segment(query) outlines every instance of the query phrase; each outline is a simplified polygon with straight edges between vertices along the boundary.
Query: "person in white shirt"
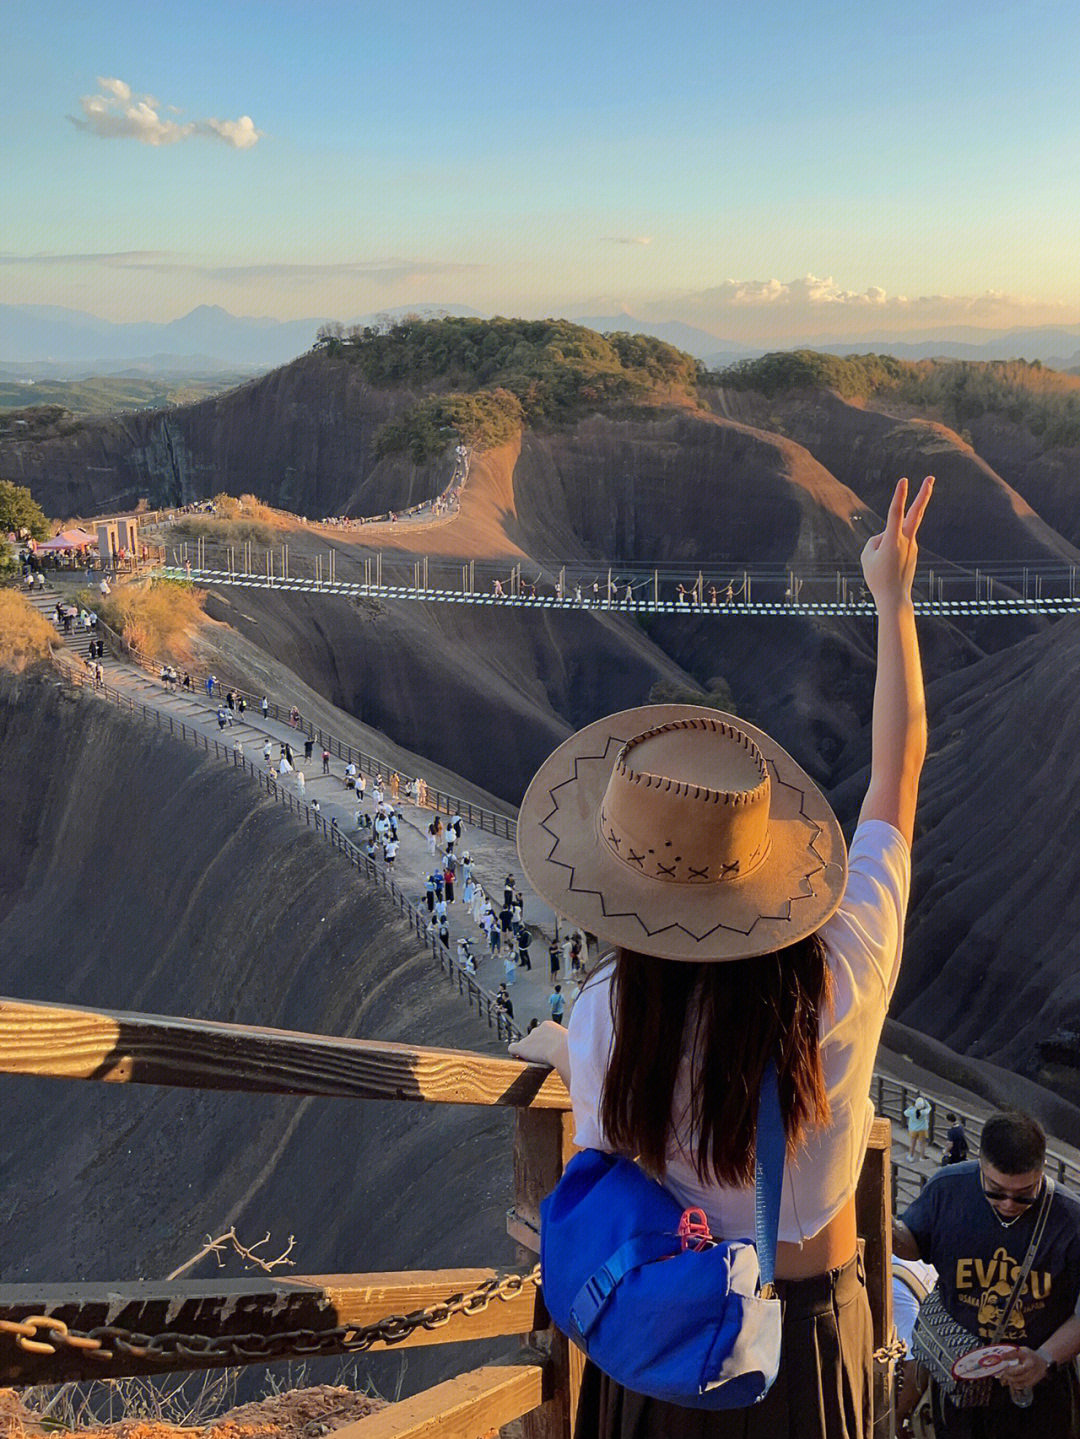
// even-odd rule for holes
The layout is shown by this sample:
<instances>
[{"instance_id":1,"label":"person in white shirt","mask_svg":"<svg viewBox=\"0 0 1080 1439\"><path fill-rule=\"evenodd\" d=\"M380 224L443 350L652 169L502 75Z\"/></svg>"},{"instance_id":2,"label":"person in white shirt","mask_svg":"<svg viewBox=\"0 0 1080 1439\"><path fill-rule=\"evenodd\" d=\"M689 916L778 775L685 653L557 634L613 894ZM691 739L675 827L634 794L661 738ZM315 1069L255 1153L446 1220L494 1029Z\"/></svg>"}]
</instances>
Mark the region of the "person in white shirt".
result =
<instances>
[{"instance_id":1,"label":"person in white shirt","mask_svg":"<svg viewBox=\"0 0 1080 1439\"><path fill-rule=\"evenodd\" d=\"M848 858L837 820L814 782L773 739L736 717L689 705L647 706L598 720L562 744L535 775L519 810L517 848L536 894L611 951L580 991L568 1030L549 1021L509 1047L512 1055L556 1067L571 1091L577 1144L632 1156L685 1206L704 1209L715 1237L753 1235L755 1130L761 1084L775 1064L789 1155L783 1180L776 1273L785 1314L779 1375L754 1409L701 1413L634 1394L585 1363L577 1430L593 1439L730 1439L866 1439L872 1419L872 1325L856 1238L854 1195L872 1120L869 1091L873 1059L900 962L916 798L926 747L925 701L911 593L919 528L934 486L929 478L908 509L906 480L897 484L883 532L867 541L861 565L879 617L870 781Z\"/></svg>"}]
</instances>

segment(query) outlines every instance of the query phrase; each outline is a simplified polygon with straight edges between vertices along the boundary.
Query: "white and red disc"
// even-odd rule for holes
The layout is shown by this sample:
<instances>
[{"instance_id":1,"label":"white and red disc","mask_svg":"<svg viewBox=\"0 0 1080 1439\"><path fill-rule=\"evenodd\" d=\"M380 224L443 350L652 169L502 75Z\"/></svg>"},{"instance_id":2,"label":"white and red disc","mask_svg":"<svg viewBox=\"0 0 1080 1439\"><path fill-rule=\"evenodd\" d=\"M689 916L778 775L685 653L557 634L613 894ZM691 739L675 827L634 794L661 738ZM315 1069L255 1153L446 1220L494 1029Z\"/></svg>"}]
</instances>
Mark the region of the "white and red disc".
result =
<instances>
[{"instance_id":1,"label":"white and red disc","mask_svg":"<svg viewBox=\"0 0 1080 1439\"><path fill-rule=\"evenodd\" d=\"M995 1376L1010 1366L1016 1360L1017 1346L1009 1344L992 1344L970 1351L956 1360L952 1368L952 1376L959 1380L976 1380Z\"/></svg>"}]
</instances>

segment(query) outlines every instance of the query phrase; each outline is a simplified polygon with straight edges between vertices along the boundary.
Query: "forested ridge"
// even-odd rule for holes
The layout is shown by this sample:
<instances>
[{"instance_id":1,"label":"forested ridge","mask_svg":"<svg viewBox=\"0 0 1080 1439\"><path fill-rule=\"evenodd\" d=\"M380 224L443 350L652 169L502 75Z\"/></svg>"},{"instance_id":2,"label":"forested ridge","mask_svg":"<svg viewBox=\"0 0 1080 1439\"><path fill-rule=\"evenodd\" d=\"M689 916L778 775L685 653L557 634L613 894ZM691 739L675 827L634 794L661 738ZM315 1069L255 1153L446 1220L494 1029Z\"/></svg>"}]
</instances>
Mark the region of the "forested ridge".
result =
<instances>
[{"instance_id":1,"label":"forested ridge","mask_svg":"<svg viewBox=\"0 0 1080 1439\"><path fill-rule=\"evenodd\" d=\"M708 375L708 382L723 388L754 391L772 397L802 389L830 389L850 400L890 399L921 410L959 431L987 414L998 414L1050 445L1073 445L1080 441L1080 376L1045 368L1041 363L1018 360L981 362L942 360L906 361L878 354L839 356L798 349L744 361Z\"/></svg>"},{"instance_id":2,"label":"forested ridge","mask_svg":"<svg viewBox=\"0 0 1080 1439\"><path fill-rule=\"evenodd\" d=\"M656 338L625 333L600 334L565 320L479 319L450 317L435 320L405 319L386 328L326 326L320 331L316 346L357 365L373 386L434 385L439 389L384 427L377 444L381 454L405 451L420 464L456 438L476 448L489 448L510 439L525 424L567 424L597 410L623 410L666 402L695 404L699 362Z\"/></svg>"}]
</instances>

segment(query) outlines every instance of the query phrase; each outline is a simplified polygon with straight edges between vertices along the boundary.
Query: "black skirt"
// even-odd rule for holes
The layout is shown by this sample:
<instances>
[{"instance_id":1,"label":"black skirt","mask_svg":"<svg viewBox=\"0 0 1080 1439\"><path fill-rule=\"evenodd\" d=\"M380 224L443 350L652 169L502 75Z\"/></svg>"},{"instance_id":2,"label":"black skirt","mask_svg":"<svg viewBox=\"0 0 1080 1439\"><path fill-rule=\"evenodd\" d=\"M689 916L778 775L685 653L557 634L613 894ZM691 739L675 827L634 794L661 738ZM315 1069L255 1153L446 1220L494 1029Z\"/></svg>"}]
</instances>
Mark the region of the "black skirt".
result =
<instances>
[{"instance_id":1,"label":"black skirt","mask_svg":"<svg viewBox=\"0 0 1080 1439\"><path fill-rule=\"evenodd\" d=\"M762 1401L748 1409L709 1411L683 1408L626 1391L586 1361L574 1434L576 1439L869 1439L872 1429L872 1323L861 1259L857 1256L840 1269L802 1281L779 1281L776 1288L784 1304L780 1369L775 1383Z\"/></svg>"}]
</instances>

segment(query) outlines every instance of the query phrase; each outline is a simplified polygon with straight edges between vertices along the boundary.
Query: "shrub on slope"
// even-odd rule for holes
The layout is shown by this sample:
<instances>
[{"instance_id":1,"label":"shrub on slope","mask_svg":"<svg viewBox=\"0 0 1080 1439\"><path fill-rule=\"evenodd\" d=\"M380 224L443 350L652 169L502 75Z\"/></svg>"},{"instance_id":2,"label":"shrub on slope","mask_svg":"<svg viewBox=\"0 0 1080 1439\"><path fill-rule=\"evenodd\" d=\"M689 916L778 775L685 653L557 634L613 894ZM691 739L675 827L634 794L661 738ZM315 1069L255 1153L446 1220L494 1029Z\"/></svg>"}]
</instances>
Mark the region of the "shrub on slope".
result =
<instances>
[{"instance_id":1,"label":"shrub on slope","mask_svg":"<svg viewBox=\"0 0 1080 1439\"><path fill-rule=\"evenodd\" d=\"M95 608L105 623L120 634L126 642L148 657L168 658L180 663L191 664L190 635L205 621L205 593L184 581L156 580L118 586L108 598L89 595L85 602Z\"/></svg>"},{"instance_id":2,"label":"shrub on slope","mask_svg":"<svg viewBox=\"0 0 1080 1439\"><path fill-rule=\"evenodd\" d=\"M29 665L49 657L55 633L51 625L33 608L25 597L16 590L0 589L0 668L19 674Z\"/></svg>"}]
</instances>

